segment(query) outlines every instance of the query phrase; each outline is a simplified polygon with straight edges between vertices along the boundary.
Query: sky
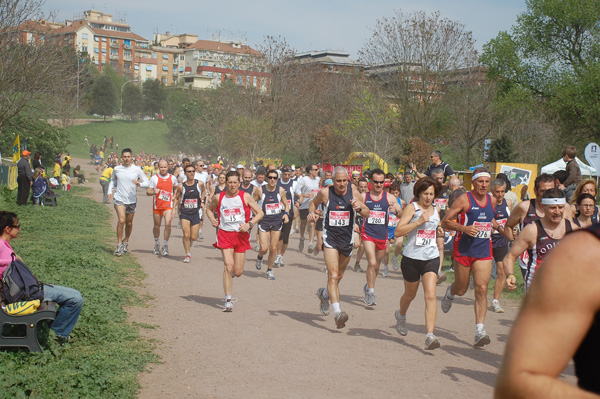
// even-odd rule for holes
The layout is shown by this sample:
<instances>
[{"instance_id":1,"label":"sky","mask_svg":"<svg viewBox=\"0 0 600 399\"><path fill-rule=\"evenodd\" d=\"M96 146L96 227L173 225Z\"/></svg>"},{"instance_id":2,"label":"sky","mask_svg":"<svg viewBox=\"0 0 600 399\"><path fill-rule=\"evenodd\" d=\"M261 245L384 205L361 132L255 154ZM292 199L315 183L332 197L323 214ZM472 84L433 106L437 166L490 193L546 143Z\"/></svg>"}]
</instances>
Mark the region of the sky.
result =
<instances>
[{"instance_id":1,"label":"sky","mask_svg":"<svg viewBox=\"0 0 600 399\"><path fill-rule=\"evenodd\" d=\"M304 0L300 1L256 0L251 1L229 0L223 3L194 0L180 0L173 3L154 0L84 0L80 1L66 0L47 0L42 9L44 13L53 13L55 22L63 22L91 9L110 14L116 19L124 19L134 32L152 41L153 33L164 33L168 31L174 34L188 33L197 34L199 39L242 39L253 48L262 43L266 35L283 37L296 52L331 49L348 52L353 59L358 59L358 53L372 33L371 29L380 18L392 16L397 9L407 13L413 11L440 12L442 17L457 21L465 25L465 29L472 32L478 50L501 31L508 30L515 24L517 16L526 9L525 0L398 0L394 1L384 0L359 1L355 0Z\"/></svg>"}]
</instances>

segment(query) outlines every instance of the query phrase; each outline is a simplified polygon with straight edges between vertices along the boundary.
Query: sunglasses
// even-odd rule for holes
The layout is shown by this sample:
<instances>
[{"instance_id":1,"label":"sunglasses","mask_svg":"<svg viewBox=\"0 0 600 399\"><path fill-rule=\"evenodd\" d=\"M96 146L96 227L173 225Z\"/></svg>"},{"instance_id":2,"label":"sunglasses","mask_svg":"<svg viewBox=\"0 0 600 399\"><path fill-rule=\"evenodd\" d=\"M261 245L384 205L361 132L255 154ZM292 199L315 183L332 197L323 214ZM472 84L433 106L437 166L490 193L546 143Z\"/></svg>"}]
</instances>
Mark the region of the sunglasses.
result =
<instances>
[{"instance_id":1,"label":"sunglasses","mask_svg":"<svg viewBox=\"0 0 600 399\"><path fill-rule=\"evenodd\" d=\"M14 228L21 229L21 225L19 224L17 225L12 225L9 227Z\"/></svg>"},{"instance_id":2,"label":"sunglasses","mask_svg":"<svg viewBox=\"0 0 600 399\"><path fill-rule=\"evenodd\" d=\"M189 170L184 173L195 173L195 170Z\"/></svg>"},{"instance_id":3,"label":"sunglasses","mask_svg":"<svg viewBox=\"0 0 600 399\"><path fill-rule=\"evenodd\" d=\"M384 184L384 181L378 181L372 180L372 183L375 184Z\"/></svg>"},{"instance_id":4,"label":"sunglasses","mask_svg":"<svg viewBox=\"0 0 600 399\"><path fill-rule=\"evenodd\" d=\"M276 176L268 176L267 179L272 180L276 180L279 178Z\"/></svg>"}]
</instances>

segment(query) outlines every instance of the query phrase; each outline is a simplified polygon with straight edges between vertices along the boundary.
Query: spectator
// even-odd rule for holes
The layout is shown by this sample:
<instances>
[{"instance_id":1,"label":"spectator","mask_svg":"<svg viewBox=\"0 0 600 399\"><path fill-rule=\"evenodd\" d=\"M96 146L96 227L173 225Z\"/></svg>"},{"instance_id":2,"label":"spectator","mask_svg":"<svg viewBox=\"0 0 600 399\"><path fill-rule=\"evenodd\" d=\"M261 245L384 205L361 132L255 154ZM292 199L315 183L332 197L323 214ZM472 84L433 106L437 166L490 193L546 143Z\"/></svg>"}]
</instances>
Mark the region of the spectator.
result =
<instances>
[{"instance_id":1,"label":"spectator","mask_svg":"<svg viewBox=\"0 0 600 399\"><path fill-rule=\"evenodd\" d=\"M73 177L76 177L78 180L78 184L82 184L86 182L84 175L81 171L81 167L82 166L78 165L74 168L73 173Z\"/></svg>"},{"instance_id":2,"label":"spectator","mask_svg":"<svg viewBox=\"0 0 600 399\"><path fill-rule=\"evenodd\" d=\"M562 152L563 161L566 162L566 167L567 177L562 184L557 187L562 190L563 190L567 199L571 198L577 186L581 181L581 172L578 164L576 160L576 148L573 146L567 146Z\"/></svg>"},{"instance_id":3,"label":"spectator","mask_svg":"<svg viewBox=\"0 0 600 399\"><path fill-rule=\"evenodd\" d=\"M40 199L42 195L46 192L47 188L46 180L43 178L44 170L41 168L36 168L33 174L32 194L33 204L36 205L40 205L41 201Z\"/></svg>"},{"instance_id":4,"label":"spectator","mask_svg":"<svg viewBox=\"0 0 600 399\"><path fill-rule=\"evenodd\" d=\"M42 156L41 152L36 152L34 156L34 158L32 162L32 168L34 171L38 168L43 168L42 163L41 165Z\"/></svg>"},{"instance_id":5,"label":"spectator","mask_svg":"<svg viewBox=\"0 0 600 399\"><path fill-rule=\"evenodd\" d=\"M64 175L70 176L71 165L70 164L71 157L67 155L64 157L64 161L62 165L62 171Z\"/></svg>"},{"instance_id":6,"label":"spectator","mask_svg":"<svg viewBox=\"0 0 600 399\"><path fill-rule=\"evenodd\" d=\"M407 204L411 202L414 196L413 189L415 184L412 180L412 175L409 171L404 174L404 181L400 185L400 196L403 201Z\"/></svg>"},{"instance_id":7,"label":"spectator","mask_svg":"<svg viewBox=\"0 0 600 399\"><path fill-rule=\"evenodd\" d=\"M110 164L105 164L105 167L100 177L99 181L102 188L103 194L103 202L105 205L108 201L108 197L107 197L109 185L110 185L110 181L113 171L113 166Z\"/></svg>"},{"instance_id":8,"label":"spectator","mask_svg":"<svg viewBox=\"0 0 600 399\"><path fill-rule=\"evenodd\" d=\"M442 160L442 153L436 150L431 153L430 158L432 163L423 174L416 170L416 166L413 164L411 164L412 171L416 173L418 179L425 177L432 177L432 171L435 169L441 169L444 173L444 177L443 181L446 186L447 178L455 175L455 173L450 166Z\"/></svg>"},{"instance_id":9,"label":"spectator","mask_svg":"<svg viewBox=\"0 0 600 399\"><path fill-rule=\"evenodd\" d=\"M18 205L26 205L29 197L30 188L32 184L33 180L33 175L31 167L29 160L30 151L23 150L21 159L17 163L17 168L18 172L17 179L18 188L17 201Z\"/></svg>"},{"instance_id":10,"label":"spectator","mask_svg":"<svg viewBox=\"0 0 600 399\"><path fill-rule=\"evenodd\" d=\"M61 180L61 170L62 166L60 160L60 158L56 159L55 160L53 170L53 176L56 180L58 185L60 184Z\"/></svg>"},{"instance_id":11,"label":"spectator","mask_svg":"<svg viewBox=\"0 0 600 399\"><path fill-rule=\"evenodd\" d=\"M83 303L83 299L80 292L71 288L55 285L43 284L44 298L45 301L55 301L59 306L56 316L50 328L55 332L59 345L68 341L71 333L79 317ZM11 246L11 240L18 237L21 227L18 217L15 213L0 211L0 279L12 260L12 254L15 252ZM18 260L22 259L15 254Z\"/></svg>"}]
</instances>

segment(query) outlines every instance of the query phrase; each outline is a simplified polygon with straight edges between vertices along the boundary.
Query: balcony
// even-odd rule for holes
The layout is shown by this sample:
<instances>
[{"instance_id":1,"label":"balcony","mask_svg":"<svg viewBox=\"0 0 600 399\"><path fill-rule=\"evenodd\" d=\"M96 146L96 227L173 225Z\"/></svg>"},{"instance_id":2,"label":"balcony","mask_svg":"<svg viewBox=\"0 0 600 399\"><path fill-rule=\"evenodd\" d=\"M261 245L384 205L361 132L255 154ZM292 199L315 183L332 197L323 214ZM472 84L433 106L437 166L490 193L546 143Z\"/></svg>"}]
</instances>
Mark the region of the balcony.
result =
<instances>
[{"instance_id":1,"label":"balcony","mask_svg":"<svg viewBox=\"0 0 600 399\"><path fill-rule=\"evenodd\" d=\"M123 59L128 61L132 61L132 56L130 55L125 55L124 54Z\"/></svg>"},{"instance_id":2,"label":"balcony","mask_svg":"<svg viewBox=\"0 0 600 399\"><path fill-rule=\"evenodd\" d=\"M179 64L179 61L177 57L174 57L173 62L174 66L175 65Z\"/></svg>"},{"instance_id":3,"label":"balcony","mask_svg":"<svg viewBox=\"0 0 600 399\"><path fill-rule=\"evenodd\" d=\"M117 53L116 55L112 54L110 56L111 61L112 60L119 60L119 56Z\"/></svg>"},{"instance_id":4,"label":"balcony","mask_svg":"<svg viewBox=\"0 0 600 399\"><path fill-rule=\"evenodd\" d=\"M119 48L119 43L116 41L111 41L110 46L112 48Z\"/></svg>"},{"instance_id":5,"label":"balcony","mask_svg":"<svg viewBox=\"0 0 600 399\"><path fill-rule=\"evenodd\" d=\"M125 49L131 49L132 47L132 46L128 44L124 44L123 47Z\"/></svg>"}]
</instances>

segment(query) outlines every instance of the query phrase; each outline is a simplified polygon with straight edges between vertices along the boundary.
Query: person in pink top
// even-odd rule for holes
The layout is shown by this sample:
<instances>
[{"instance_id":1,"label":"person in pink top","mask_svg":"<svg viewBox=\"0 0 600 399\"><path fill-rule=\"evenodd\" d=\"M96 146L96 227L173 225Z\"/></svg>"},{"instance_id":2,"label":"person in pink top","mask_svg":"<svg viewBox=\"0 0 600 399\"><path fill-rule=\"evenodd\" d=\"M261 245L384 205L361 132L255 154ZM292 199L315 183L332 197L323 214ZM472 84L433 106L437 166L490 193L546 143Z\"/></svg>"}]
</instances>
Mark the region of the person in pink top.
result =
<instances>
[{"instance_id":1,"label":"person in pink top","mask_svg":"<svg viewBox=\"0 0 600 399\"><path fill-rule=\"evenodd\" d=\"M44 301L55 301L59 306L56 316L51 326L51 328L55 333L59 343L67 342L70 338L70 334L74 327L79 317L83 303L83 299L80 292L72 288L55 285L43 284ZM11 245L11 240L17 238L21 230L21 226L18 217L15 213L0 210L0 280L12 261L12 254L15 254L16 258L22 260L15 252Z\"/></svg>"}]
</instances>

